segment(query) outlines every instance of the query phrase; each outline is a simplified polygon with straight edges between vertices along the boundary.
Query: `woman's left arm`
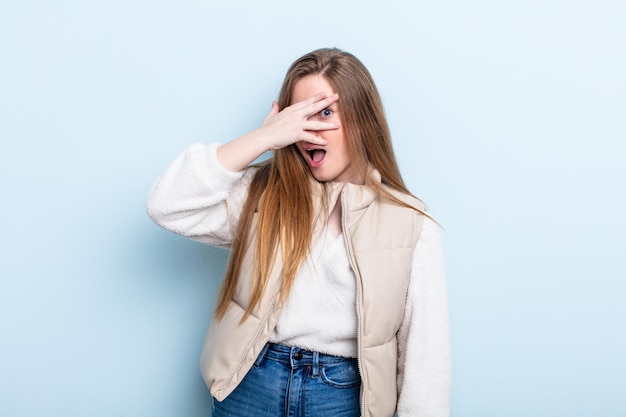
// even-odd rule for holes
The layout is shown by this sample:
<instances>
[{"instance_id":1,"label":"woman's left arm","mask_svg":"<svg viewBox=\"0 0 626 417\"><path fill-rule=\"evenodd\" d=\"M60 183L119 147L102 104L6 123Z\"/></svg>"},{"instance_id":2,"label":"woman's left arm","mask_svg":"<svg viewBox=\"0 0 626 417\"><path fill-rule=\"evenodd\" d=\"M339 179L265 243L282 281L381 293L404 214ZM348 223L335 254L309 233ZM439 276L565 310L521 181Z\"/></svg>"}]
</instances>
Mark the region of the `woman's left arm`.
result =
<instances>
[{"instance_id":1,"label":"woman's left arm","mask_svg":"<svg viewBox=\"0 0 626 417\"><path fill-rule=\"evenodd\" d=\"M441 233L440 227L429 218L425 217L419 241L414 249L410 281L404 318L398 333L398 390L399 394L397 410L398 417L448 417L450 408L450 388L451 370L447 295Z\"/></svg>"}]
</instances>

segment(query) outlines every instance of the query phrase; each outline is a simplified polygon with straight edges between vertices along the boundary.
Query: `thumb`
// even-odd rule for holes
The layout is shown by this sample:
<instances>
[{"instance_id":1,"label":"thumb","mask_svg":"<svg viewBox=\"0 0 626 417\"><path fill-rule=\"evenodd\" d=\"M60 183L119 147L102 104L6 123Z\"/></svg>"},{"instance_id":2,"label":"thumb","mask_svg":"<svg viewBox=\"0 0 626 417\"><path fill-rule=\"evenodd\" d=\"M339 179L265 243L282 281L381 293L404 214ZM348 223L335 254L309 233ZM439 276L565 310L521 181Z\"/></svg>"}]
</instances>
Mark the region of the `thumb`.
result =
<instances>
[{"instance_id":1,"label":"thumb","mask_svg":"<svg viewBox=\"0 0 626 417\"><path fill-rule=\"evenodd\" d=\"M277 102L273 100L271 109L270 111L263 121L263 125L267 124L268 121L277 114L279 113L279 107Z\"/></svg>"}]
</instances>

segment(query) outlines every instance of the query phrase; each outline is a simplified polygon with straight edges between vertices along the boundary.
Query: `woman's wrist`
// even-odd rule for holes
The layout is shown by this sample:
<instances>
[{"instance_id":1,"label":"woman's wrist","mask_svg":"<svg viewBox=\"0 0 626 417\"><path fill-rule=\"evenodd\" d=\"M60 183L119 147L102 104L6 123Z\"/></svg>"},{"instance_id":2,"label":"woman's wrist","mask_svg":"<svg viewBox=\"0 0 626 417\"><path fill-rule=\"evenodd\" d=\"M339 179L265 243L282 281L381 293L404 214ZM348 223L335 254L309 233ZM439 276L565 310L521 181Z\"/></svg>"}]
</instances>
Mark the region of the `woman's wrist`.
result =
<instances>
[{"instance_id":1,"label":"woman's wrist","mask_svg":"<svg viewBox=\"0 0 626 417\"><path fill-rule=\"evenodd\" d=\"M250 132L226 144L220 146L217 150L217 159L225 168L231 171L236 172L243 170L260 156L264 153L272 149L269 139L261 127Z\"/></svg>"}]
</instances>

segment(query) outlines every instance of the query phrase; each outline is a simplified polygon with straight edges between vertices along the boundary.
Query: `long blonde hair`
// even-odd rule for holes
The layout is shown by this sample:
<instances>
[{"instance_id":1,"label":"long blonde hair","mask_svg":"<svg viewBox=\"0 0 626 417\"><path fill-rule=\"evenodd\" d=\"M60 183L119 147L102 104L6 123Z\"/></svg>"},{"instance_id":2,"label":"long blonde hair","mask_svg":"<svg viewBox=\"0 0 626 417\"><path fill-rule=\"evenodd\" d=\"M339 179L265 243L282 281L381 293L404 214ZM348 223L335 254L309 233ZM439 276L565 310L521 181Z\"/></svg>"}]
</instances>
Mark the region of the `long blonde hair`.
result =
<instances>
[{"instance_id":1,"label":"long blonde hair","mask_svg":"<svg viewBox=\"0 0 626 417\"><path fill-rule=\"evenodd\" d=\"M282 279L281 300L285 299L293 284L298 269L308 254L315 215L310 183L313 175L294 144L275 151L273 157L261 165L251 183L248 196L243 208L224 279L220 292L215 313L215 319L221 319L235 293L244 254L248 244L253 215L258 211L251 298L242 321L249 316L262 297L277 250L282 252ZM294 62L287 71L278 99L278 105L281 110L290 105L294 88L299 80L309 75L322 75L339 95L338 103L345 138L352 163L365 179L365 184L374 188L383 196L402 205L407 205L395 198L377 181L371 176L370 167L375 168L380 173L383 185L410 195L403 181L393 151L390 134L381 99L370 73L362 63L350 53L334 48L326 48L316 50L303 56Z\"/></svg>"}]
</instances>

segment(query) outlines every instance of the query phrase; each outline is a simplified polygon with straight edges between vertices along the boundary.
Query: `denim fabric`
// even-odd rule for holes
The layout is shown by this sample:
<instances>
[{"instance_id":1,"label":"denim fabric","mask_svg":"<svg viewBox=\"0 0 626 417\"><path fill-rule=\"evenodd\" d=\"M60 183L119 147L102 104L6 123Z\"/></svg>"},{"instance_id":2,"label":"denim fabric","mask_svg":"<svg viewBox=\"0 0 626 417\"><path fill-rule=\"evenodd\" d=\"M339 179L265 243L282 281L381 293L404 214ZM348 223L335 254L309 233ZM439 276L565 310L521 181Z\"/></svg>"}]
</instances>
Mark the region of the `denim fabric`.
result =
<instances>
[{"instance_id":1,"label":"denim fabric","mask_svg":"<svg viewBox=\"0 0 626 417\"><path fill-rule=\"evenodd\" d=\"M221 402L214 399L212 417L360 417L360 378L357 360L325 355L297 348L268 343L249 372L233 392Z\"/></svg>"}]
</instances>

